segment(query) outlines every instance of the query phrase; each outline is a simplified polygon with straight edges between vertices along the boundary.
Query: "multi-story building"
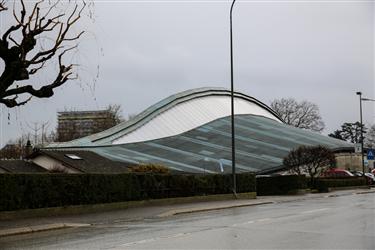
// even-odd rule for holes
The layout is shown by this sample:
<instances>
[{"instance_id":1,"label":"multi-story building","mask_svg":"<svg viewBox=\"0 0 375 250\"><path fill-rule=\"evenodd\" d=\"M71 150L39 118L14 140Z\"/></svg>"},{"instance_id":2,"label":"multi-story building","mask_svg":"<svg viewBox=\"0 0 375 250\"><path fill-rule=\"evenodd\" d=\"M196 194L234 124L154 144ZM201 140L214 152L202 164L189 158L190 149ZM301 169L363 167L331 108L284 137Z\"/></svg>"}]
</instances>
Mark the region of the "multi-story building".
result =
<instances>
[{"instance_id":1,"label":"multi-story building","mask_svg":"<svg viewBox=\"0 0 375 250\"><path fill-rule=\"evenodd\" d=\"M115 114L109 110L85 111L70 111L58 112L57 140L57 141L62 142L69 141L75 139L93 134L107 129L116 125L116 118Z\"/></svg>"}]
</instances>

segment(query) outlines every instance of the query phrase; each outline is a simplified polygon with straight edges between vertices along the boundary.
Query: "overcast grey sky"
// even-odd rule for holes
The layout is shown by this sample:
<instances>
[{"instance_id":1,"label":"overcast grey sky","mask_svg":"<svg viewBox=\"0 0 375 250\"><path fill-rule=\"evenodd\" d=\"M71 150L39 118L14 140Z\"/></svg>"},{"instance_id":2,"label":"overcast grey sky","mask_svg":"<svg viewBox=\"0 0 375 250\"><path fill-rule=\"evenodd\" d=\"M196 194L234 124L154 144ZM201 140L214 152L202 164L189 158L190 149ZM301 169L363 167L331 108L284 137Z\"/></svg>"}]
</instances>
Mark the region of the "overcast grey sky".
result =
<instances>
[{"instance_id":1,"label":"overcast grey sky","mask_svg":"<svg viewBox=\"0 0 375 250\"><path fill-rule=\"evenodd\" d=\"M229 56L229 13L230 1L125 1L95 1L95 22L83 21L75 28L88 30L75 57L82 66L79 70L82 81L70 82L56 91L55 96L49 99L34 99L26 106L10 110L5 107L0 108L2 130L0 144L23 133L31 132L26 123L49 121L51 130L56 126L56 112L65 108L81 110L102 108L110 104L121 104L126 115L140 112L156 102L174 93L192 88L208 86L230 87ZM234 64L235 88L268 104L275 98L288 97L314 102L319 106L326 125L325 133L331 132L345 122L358 121L359 113L358 98L354 93L360 89L367 97L374 98L374 5L371 1L254 1L237 0L234 10ZM374 104L364 103L364 115L366 123L374 123ZM91 83L97 74L96 65L100 71L96 84ZM8 20L2 19L1 31Z\"/></svg>"}]
</instances>

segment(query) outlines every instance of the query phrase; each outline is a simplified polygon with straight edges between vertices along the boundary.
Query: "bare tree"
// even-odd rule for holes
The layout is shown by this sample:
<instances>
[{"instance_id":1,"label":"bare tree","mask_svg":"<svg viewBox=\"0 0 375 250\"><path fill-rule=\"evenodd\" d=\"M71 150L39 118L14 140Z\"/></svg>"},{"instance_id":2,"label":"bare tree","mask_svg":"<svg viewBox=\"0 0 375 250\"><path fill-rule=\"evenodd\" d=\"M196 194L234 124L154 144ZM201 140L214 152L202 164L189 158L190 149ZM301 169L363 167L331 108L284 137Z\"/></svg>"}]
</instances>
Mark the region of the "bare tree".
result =
<instances>
[{"instance_id":1,"label":"bare tree","mask_svg":"<svg viewBox=\"0 0 375 250\"><path fill-rule=\"evenodd\" d=\"M111 104L107 106L107 109L112 116L113 116L113 120L114 122L113 126L118 124L126 120L124 119L123 115L123 111L122 108L120 104Z\"/></svg>"},{"instance_id":2,"label":"bare tree","mask_svg":"<svg viewBox=\"0 0 375 250\"><path fill-rule=\"evenodd\" d=\"M283 165L292 172L300 175L304 173L308 173L312 184L314 183L314 179L324 170L329 167L334 167L336 163L335 155L330 149L320 145L318 146L301 146L296 149L292 150L283 160Z\"/></svg>"},{"instance_id":3,"label":"bare tree","mask_svg":"<svg viewBox=\"0 0 375 250\"><path fill-rule=\"evenodd\" d=\"M56 7L63 1L53 1L41 0L31 4L25 4L24 0L19 0L20 6L20 11L17 10L16 5L13 6L13 10L14 24L4 31L0 37L0 57L4 62L4 68L0 76L0 102L10 108L26 104L32 97L43 98L51 97L54 93L54 89L73 79L73 64L67 64L63 63L63 58L66 53L77 47L77 40L83 35L83 31L71 35L71 29L81 17L82 12L85 8L86 4L82 1L68 1L63 3L71 5L71 12L66 14L56 11ZM56 77L48 84L38 87L35 85L41 85L30 82L30 77L38 73L43 70L47 62L56 62L58 65L58 71ZM0 0L0 12L9 11L4 1ZM44 48L46 43L51 45L47 48Z\"/></svg>"},{"instance_id":4,"label":"bare tree","mask_svg":"<svg viewBox=\"0 0 375 250\"><path fill-rule=\"evenodd\" d=\"M37 134L29 134L31 133L23 134L18 138L11 140L9 140L6 144L0 151L0 159L19 159L26 155L28 143L29 142L31 147L42 147L49 143L56 141L56 134L54 131L40 130L40 132L37 131ZM35 133L35 131L32 132Z\"/></svg>"},{"instance_id":5,"label":"bare tree","mask_svg":"<svg viewBox=\"0 0 375 250\"><path fill-rule=\"evenodd\" d=\"M23 155L23 150L22 145L21 145L14 143L8 143L1 149L0 150L0 159L21 159Z\"/></svg>"},{"instance_id":6,"label":"bare tree","mask_svg":"<svg viewBox=\"0 0 375 250\"><path fill-rule=\"evenodd\" d=\"M0 159L20 159L25 155L27 142L28 141L30 136L26 134L23 134L18 138L14 140L9 140L6 144L1 150L0 148Z\"/></svg>"},{"instance_id":7,"label":"bare tree","mask_svg":"<svg viewBox=\"0 0 375 250\"><path fill-rule=\"evenodd\" d=\"M316 104L306 101L298 102L292 98L284 98L280 99L277 99L271 102L271 108L288 124L299 128L306 129L318 132L320 132L324 129L325 125L321 117L319 112L319 108Z\"/></svg>"}]
</instances>

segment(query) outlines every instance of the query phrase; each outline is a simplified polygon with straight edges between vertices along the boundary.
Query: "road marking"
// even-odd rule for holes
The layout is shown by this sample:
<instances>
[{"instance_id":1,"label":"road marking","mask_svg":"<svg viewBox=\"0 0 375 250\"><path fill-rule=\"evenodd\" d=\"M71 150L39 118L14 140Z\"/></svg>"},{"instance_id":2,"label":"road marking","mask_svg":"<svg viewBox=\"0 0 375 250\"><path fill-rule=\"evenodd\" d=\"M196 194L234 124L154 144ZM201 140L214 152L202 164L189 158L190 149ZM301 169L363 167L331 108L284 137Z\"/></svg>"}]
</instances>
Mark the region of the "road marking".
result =
<instances>
[{"instance_id":1,"label":"road marking","mask_svg":"<svg viewBox=\"0 0 375 250\"><path fill-rule=\"evenodd\" d=\"M257 220L257 222L262 222L271 220L271 218L265 218Z\"/></svg>"},{"instance_id":2,"label":"road marking","mask_svg":"<svg viewBox=\"0 0 375 250\"><path fill-rule=\"evenodd\" d=\"M234 227L244 225L255 223L255 221L251 220L252 221L248 221L241 223L237 223L230 226Z\"/></svg>"},{"instance_id":3,"label":"road marking","mask_svg":"<svg viewBox=\"0 0 375 250\"><path fill-rule=\"evenodd\" d=\"M271 220L271 218L261 218L263 219L259 219L254 221L252 220L241 223L237 223L230 226L234 227L244 225L246 225L258 222L263 222Z\"/></svg>"},{"instance_id":4,"label":"road marking","mask_svg":"<svg viewBox=\"0 0 375 250\"><path fill-rule=\"evenodd\" d=\"M246 222L240 223L238 223L231 225L233 227L245 225L259 222L264 222L272 220L272 218L261 218L263 219L254 220L256 221L251 220ZM325 211L331 209L329 208L319 208L321 209L317 209L305 211L304 211L299 214L307 214L320 212Z\"/></svg>"},{"instance_id":5,"label":"road marking","mask_svg":"<svg viewBox=\"0 0 375 250\"><path fill-rule=\"evenodd\" d=\"M169 235L154 237L155 238L145 239L141 240L127 243L121 245L121 247L125 247L134 245L139 244L149 243L152 242L162 239L167 239L176 238L184 236L191 234L192 233L179 233L177 234Z\"/></svg>"},{"instance_id":6,"label":"road marking","mask_svg":"<svg viewBox=\"0 0 375 250\"><path fill-rule=\"evenodd\" d=\"M243 224L251 224L255 222L253 221L248 221Z\"/></svg>"},{"instance_id":7,"label":"road marking","mask_svg":"<svg viewBox=\"0 0 375 250\"><path fill-rule=\"evenodd\" d=\"M189 234L191 233L178 233L178 234L163 236L159 237L162 239L165 239L176 238L188 235Z\"/></svg>"},{"instance_id":8,"label":"road marking","mask_svg":"<svg viewBox=\"0 0 375 250\"><path fill-rule=\"evenodd\" d=\"M128 246L131 246L137 244L147 243L155 241L160 237L155 237L157 238L153 238L141 240L127 243L120 245L124 247Z\"/></svg>"},{"instance_id":9,"label":"road marking","mask_svg":"<svg viewBox=\"0 0 375 250\"><path fill-rule=\"evenodd\" d=\"M301 212L302 214L306 214L319 212L328 210L331 208L322 208L320 209L309 210L307 211Z\"/></svg>"}]
</instances>

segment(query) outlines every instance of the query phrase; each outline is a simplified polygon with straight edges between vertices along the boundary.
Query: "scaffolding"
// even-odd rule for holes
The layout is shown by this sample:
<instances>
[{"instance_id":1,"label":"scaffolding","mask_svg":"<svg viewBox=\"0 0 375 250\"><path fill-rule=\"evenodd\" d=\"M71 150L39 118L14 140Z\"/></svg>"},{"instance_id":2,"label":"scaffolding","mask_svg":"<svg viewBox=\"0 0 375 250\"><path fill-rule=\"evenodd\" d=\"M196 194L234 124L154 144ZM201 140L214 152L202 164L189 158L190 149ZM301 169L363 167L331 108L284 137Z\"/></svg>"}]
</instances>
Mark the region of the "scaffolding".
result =
<instances>
[{"instance_id":1,"label":"scaffolding","mask_svg":"<svg viewBox=\"0 0 375 250\"><path fill-rule=\"evenodd\" d=\"M73 140L79 138L103 131L116 125L116 119L115 114L108 109L106 110L84 111L70 111L58 112L57 119L58 119L57 134L57 141L62 142Z\"/></svg>"}]
</instances>

